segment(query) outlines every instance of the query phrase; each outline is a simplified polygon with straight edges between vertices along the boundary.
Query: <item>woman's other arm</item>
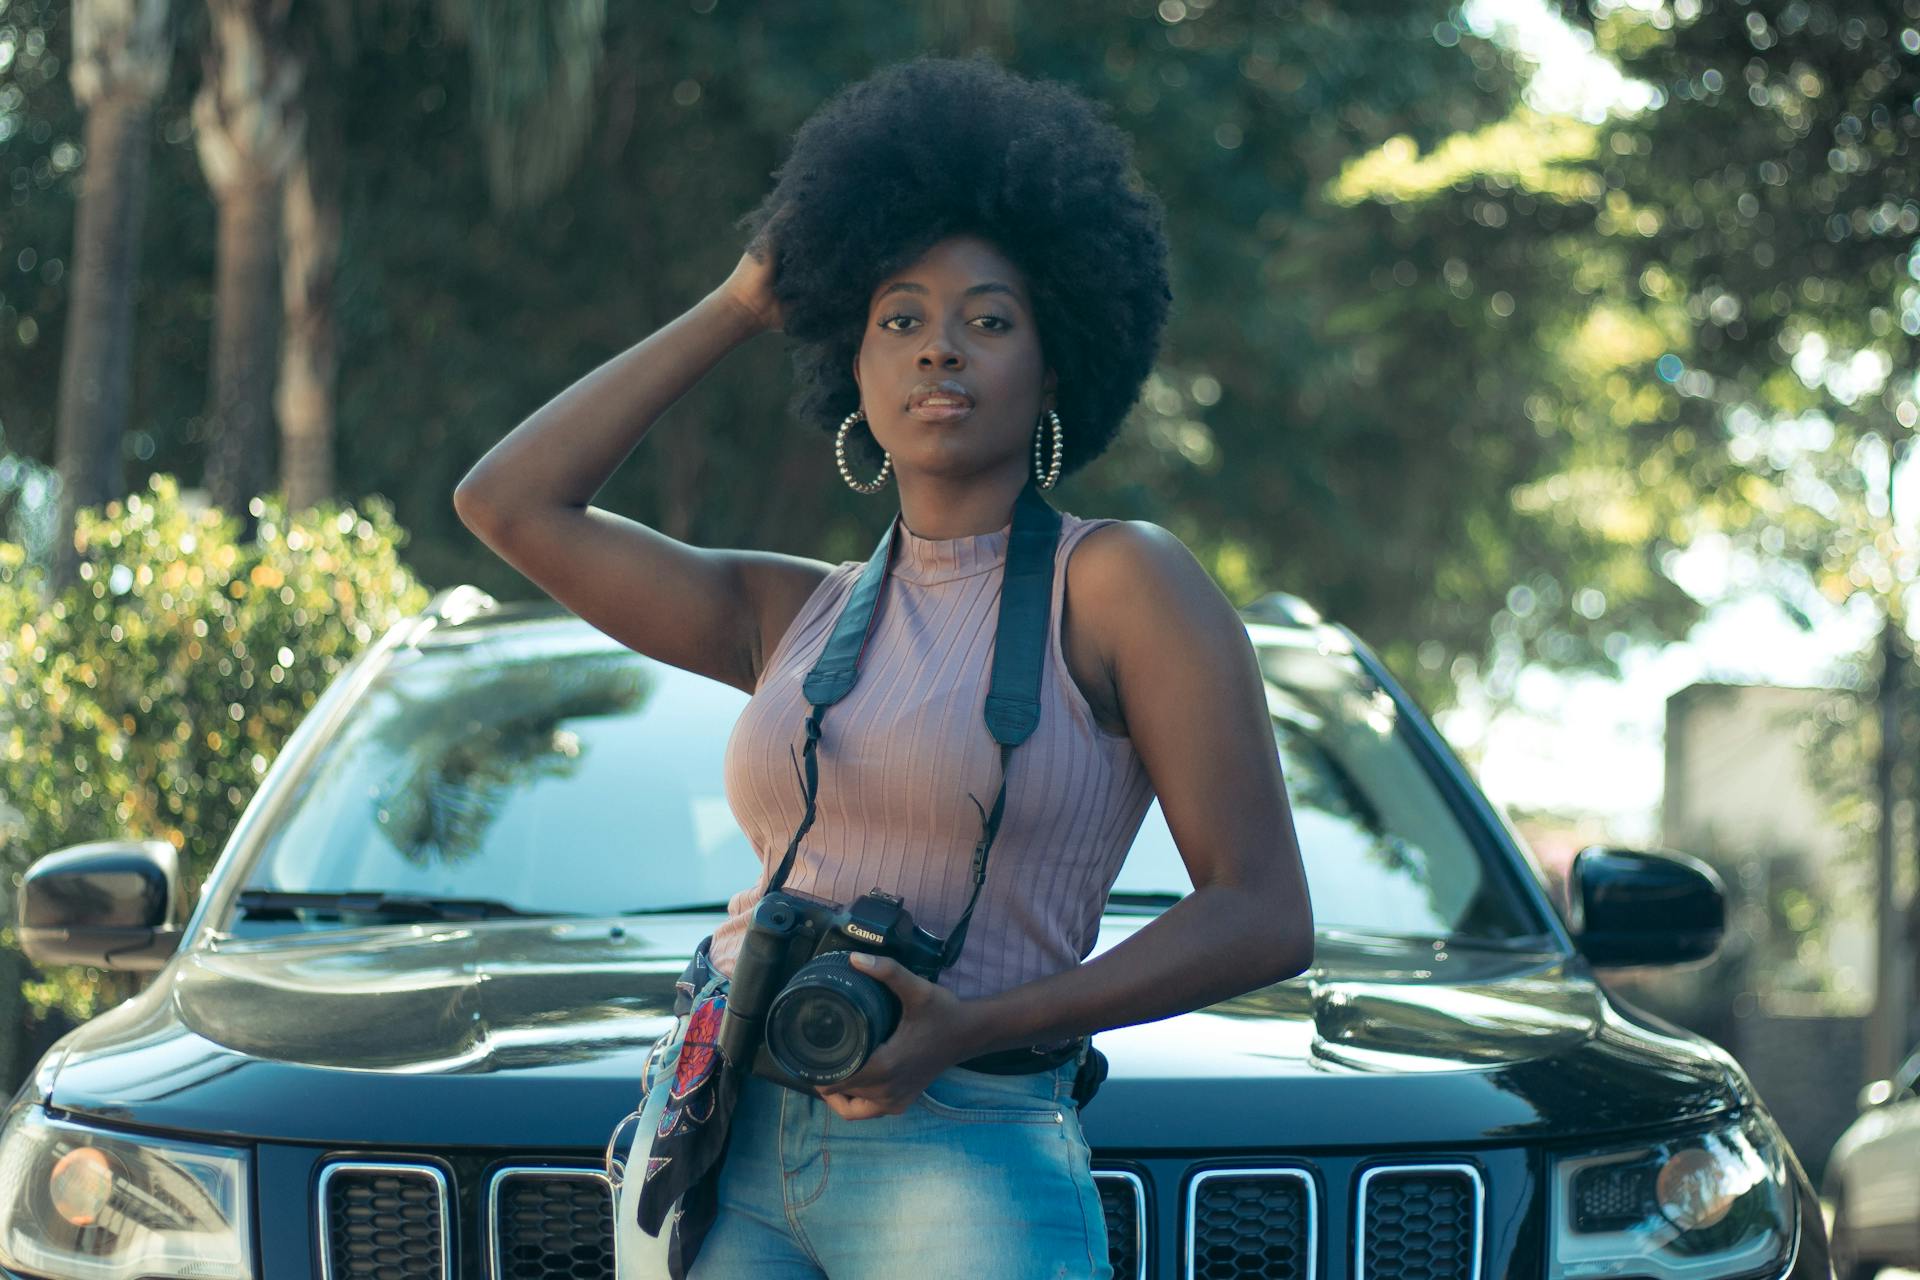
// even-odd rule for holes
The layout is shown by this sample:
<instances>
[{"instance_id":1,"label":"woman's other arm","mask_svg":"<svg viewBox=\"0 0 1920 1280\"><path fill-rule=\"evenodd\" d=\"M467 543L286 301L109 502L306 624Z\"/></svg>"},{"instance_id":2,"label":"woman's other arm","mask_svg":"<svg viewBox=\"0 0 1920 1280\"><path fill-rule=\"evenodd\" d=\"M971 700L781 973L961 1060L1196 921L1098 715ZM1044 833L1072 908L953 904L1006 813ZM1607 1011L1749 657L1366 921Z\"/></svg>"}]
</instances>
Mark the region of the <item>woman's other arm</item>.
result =
<instances>
[{"instance_id":1,"label":"woman's other arm","mask_svg":"<svg viewBox=\"0 0 1920 1280\"><path fill-rule=\"evenodd\" d=\"M770 552L698 548L589 503L662 414L734 348L782 323L771 289L771 248L744 253L730 277L684 314L575 382L519 425L480 459L454 490L453 501L462 522L495 552L571 611L638 652L752 691L767 650L831 566L816 560Z\"/></svg>"}]
</instances>

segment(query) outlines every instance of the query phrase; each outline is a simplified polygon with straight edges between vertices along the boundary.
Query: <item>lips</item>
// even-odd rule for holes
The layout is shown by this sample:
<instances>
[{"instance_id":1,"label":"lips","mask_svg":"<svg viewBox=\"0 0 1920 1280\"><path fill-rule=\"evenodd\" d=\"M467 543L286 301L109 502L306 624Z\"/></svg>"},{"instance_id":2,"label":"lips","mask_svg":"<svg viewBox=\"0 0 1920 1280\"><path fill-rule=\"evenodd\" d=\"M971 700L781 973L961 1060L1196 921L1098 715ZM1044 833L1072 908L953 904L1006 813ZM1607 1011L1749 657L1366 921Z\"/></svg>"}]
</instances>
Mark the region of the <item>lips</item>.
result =
<instances>
[{"instance_id":1,"label":"lips","mask_svg":"<svg viewBox=\"0 0 1920 1280\"><path fill-rule=\"evenodd\" d=\"M973 398L964 386L953 380L942 380L937 382L921 382L910 391L907 401L907 411L910 416L927 421L949 421L968 415L974 406Z\"/></svg>"},{"instance_id":2,"label":"lips","mask_svg":"<svg viewBox=\"0 0 1920 1280\"><path fill-rule=\"evenodd\" d=\"M906 406L910 412L925 405L934 409L973 409L973 393L950 378L938 382L921 382L906 394Z\"/></svg>"}]
</instances>

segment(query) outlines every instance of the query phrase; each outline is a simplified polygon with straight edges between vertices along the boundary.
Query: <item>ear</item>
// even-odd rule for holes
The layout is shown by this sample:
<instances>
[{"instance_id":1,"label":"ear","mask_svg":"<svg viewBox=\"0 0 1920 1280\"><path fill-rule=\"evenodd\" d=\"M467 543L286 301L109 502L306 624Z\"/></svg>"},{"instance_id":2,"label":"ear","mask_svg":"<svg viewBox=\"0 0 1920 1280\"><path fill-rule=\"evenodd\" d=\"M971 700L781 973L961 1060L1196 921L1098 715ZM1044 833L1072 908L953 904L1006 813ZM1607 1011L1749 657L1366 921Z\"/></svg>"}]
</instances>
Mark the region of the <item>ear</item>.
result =
<instances>
[{"instance_id":1,"label":"ear","mask_svg":"<svg viewBox=\"0 0 1920 1280\"><path fill-rule=\"evenodd\" d=\"M860 386L860 357L859 350L856 348L851 364L852 370L852 375L858 389Z\"/></svg>"},{"instance_id":2,"label":"ear","mask_svg":"<svg viewBox=\"0 0 1920 1280\"><path fill-rule=\"evenodd\" d=\"M1041 405L1042 412L1057 407L1056 402L1057 376L1055 371L1050 365L1043 376Z\"/></svg>"}]
</instances>

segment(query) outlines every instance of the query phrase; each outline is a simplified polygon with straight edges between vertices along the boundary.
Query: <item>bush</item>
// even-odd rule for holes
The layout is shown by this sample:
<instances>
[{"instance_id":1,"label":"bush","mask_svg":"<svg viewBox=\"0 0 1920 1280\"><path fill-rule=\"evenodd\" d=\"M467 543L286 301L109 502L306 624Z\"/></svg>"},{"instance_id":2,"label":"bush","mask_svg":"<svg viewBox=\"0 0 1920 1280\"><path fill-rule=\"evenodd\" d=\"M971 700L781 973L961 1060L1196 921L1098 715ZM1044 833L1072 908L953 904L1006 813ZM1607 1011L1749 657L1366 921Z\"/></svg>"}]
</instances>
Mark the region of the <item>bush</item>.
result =
<instances>
[{"instance_id":1,"label":"bush","mask_svg":"<svg viewBox=\"0 0 1920 1280\"><path fill-rule=\"evenodd\" d=\"M397 559L406 538L383 499L367 499L362 511L329 502L289 518L278 496L255 498L256 541L237 543L238 520L217 510L183 506L175 479L156 474L147 492L78 513L74 538L82 556L78 580L52 600L43 599L45 573L19 544L0 540L0 807L15 810L0 837L1 947L15 947L13 891L26 864L58 847L104 838L162 838L180 850L187 904L191 905L240 813L287 737L350 657L394 622L425 607L430 594ZM21 987L38 1017L54 1007L83 1020L107 1005L119 985L108 971L74 966Z\"/></svg>"}]
</instances>

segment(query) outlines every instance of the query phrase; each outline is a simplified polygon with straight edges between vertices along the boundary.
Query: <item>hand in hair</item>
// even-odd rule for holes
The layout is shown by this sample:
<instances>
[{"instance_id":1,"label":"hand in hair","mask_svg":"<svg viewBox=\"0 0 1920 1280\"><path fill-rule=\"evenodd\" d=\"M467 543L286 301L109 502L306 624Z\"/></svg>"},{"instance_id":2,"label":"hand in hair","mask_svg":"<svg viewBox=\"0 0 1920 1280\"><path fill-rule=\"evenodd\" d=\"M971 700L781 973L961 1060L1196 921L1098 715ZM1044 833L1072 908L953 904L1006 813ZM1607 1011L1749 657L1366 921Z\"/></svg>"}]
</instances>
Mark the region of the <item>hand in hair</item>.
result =
<instances>
[{"instance_id":1,"label":"hand in hair","mask_svg":"<svg viewBox=\"0 0 1920 1280\"><path fill-rule=\"evenodd\" d=\"M778 247L775 238L782 217L776 213L752 238L732 272L720 288L726 297L738 305L766 331L780 331L784 323L784 316L774 288L778 265Z\"/></svg>"}]
</instances>

